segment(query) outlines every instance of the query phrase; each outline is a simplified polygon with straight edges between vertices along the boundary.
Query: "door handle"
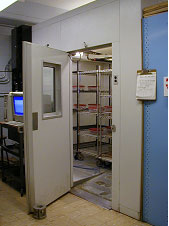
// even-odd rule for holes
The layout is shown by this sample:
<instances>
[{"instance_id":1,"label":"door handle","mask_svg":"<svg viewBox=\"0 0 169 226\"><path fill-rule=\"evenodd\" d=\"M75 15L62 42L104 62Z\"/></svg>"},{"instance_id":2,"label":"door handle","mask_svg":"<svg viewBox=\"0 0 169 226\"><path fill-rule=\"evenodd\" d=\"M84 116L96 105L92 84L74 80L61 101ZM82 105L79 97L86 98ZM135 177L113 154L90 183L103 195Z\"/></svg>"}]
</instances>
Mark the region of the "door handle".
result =
<instances>
[{"instance_id":1,"label":"door handle","mask_svg":"<svg viewBox=\"0 0 169 226\"><path fill-rule=\"evenodd\" d=\"M38 112L33 112L32 115L32 129L33 131L38 130Z\"/></svg>"},{"instance_id":2,"label":"door handle","mask_svg":"<svg viewBox=\"0 0 169 226\"><path fill-rule=\"evenodd\" d=\"M112 132L116 132L116 126L114 125L112 125Z\"/></svg>"}]
</instances>

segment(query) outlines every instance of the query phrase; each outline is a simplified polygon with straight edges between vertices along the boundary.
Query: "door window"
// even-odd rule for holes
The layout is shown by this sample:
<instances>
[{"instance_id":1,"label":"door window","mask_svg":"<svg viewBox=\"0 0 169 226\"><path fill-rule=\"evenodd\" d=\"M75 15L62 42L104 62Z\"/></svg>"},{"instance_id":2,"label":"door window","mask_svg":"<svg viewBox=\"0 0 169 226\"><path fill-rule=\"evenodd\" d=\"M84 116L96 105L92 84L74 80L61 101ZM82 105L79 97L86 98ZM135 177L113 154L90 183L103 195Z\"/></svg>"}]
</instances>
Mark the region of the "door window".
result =
<instances>
[{"instance_id":1,"label":"door window","mask_svg":"<svg viewBox=\"0 0 169 226\"><path fill-rule=\"evenodd\" d=\"M52 117L57 117L61 116L62 112L61 111L61 65L48 63L43 63L43 119L47 119Z\"/></svg>"}]
</instances>

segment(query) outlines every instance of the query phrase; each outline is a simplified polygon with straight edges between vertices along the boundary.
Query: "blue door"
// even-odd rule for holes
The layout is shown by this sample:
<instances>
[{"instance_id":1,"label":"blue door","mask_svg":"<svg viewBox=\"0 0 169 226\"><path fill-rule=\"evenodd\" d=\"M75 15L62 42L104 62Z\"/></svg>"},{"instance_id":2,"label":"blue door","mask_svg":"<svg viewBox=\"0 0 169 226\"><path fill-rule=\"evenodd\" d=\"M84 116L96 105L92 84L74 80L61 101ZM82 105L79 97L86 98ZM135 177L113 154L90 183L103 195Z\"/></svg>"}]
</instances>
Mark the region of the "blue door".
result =
<instances>
[{"instance_id":1,"label":"blue door","mask_svg":"<svg viewBox=\"0 0 169 226\"><path fill-rule=\"evenodd\" d=\"M168 204L168 97L164 97L164 93L163 78L168 76L168 13L163 13L156 15L143 19L143 65L144 69L157 69L157 101L145 101L144 104L144 180L143 185L143 220L153 225L158 226L168 226L167 218L168 210L167 208Z\"/></svg>"}]
</instances>

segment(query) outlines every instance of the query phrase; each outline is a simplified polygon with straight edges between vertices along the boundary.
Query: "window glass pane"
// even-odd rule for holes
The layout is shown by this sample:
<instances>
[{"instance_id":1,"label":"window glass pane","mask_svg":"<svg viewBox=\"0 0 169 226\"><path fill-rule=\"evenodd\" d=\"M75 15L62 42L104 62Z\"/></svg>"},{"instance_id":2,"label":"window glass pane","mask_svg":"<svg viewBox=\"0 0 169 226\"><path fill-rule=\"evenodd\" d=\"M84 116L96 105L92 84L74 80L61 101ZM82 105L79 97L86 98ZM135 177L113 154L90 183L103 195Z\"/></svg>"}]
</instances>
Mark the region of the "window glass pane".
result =
<instances>
[{"instance_id":1,"label":"window glass pane","mask_svg":"<svg viewBox=\"0 0 169 226\"><path fill-rule=\"evenodd\" d=\"M61 115L61 65L57 65L46 63L44 63L43 68L43 117L56 116ZM52 115L50 114L53 113Z\"/></svg>"},{"instance_id":2,"label":"window glass pane","mask_svg":"<svg viewBox=\"0 0 169 226\"><path fill-rule=\"evenodd\" d=\"M54 89L54 73L55 69L53 68L47 67L43 67L43 113L48 113L55 112L55 106Z\"/></svg>"}]
</instances>

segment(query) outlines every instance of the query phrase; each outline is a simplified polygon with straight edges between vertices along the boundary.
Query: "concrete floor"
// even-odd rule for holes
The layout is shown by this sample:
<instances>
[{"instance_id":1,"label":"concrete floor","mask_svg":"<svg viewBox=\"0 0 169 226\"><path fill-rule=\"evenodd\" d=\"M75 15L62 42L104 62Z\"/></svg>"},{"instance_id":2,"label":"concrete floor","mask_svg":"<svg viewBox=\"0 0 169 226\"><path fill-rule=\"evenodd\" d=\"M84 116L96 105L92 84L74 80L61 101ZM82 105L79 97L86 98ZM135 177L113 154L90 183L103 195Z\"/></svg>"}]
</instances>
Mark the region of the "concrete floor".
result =
<instances>
[{"instance_id":1,"label":"concrete floor","mask_svg":"<svg viewBox=\"0 0 169 226\"><path fill-rule=\"evenodd\" d=\"M13 189L4 183L0 182L0 226L148 226L148 224L143 223L121 214L111 210L107 210L93 204L87 201L73 195L69 193L64 196L47 207L47 218L42 220L37 220L33 219L31 215L27 215L26 199L25 196L21 198L18 192Z\"/></svg>"}]
</instances>

